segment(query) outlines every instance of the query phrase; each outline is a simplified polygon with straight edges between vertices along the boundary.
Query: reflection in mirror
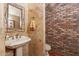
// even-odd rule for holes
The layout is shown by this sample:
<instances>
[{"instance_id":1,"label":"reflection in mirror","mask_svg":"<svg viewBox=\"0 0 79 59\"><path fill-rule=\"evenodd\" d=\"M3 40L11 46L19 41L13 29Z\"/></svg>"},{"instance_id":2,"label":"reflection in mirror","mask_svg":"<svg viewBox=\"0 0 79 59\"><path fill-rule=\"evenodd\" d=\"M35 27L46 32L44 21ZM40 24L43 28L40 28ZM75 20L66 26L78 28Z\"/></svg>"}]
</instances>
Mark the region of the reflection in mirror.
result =
<instances>
[{"instance_id":1,"label":"reflection in mirror","mask_svg":"<svg viewBox=\"0 0 79 59\"><path fill-rule=\"evenodd\" d=\"M19 6L15 4L8 4L7 11L8 11L7 14L7 31L24 31L24 21L25 23L24 18L24 8L23 10L22 6Z\"/></svg>"}]
</instances>

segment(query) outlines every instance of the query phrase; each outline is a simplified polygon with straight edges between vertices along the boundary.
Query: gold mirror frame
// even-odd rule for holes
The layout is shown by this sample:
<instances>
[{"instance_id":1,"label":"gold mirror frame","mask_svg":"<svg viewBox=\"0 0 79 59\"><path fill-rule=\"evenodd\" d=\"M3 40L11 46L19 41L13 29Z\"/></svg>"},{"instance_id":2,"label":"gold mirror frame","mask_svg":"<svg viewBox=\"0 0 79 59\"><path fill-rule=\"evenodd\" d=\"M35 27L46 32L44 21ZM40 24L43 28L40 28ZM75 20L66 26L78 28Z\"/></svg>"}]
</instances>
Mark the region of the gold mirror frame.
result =
<instances>
[{"instance_id":1,"label":"gold mirror frame","mask_svg":"<svg viewBox=\"0 0 79 59\"><path fill-rule=\"evenodd\" d=\"M10 31L8 27L8 11L9 5L10 5L21 10L21 21L22 25L21 23L21 28L18 28L21 30L16 30L21 32L24 31L25 31L25 17L23 16L25 16L24 12L24 8L21 6L14 3L8 3L6 4L5 5L5 18L6 22L5 20L6 24L6 32L13 32L15 30ZM15 24L15 26L16 26L16 25Z\"/></svg>"}]
</instances>

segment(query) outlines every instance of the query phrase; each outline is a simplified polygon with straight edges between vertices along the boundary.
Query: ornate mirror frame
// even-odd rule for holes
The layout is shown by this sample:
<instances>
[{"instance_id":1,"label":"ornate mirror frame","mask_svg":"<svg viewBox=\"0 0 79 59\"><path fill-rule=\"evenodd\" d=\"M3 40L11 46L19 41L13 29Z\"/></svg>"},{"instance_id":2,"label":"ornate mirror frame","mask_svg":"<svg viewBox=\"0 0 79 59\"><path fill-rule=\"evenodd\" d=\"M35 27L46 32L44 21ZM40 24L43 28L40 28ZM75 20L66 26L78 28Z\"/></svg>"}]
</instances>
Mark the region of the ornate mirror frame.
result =
<instances>
[{"instance_id":1,"label":"ornate mirror frame","mask_svg":"<svg viewBox=\"0 0 79 59\"><path fill-rule=\"evenodd\" d=\"M10 5L21 10L21 21L20 19L21 23L21 27L19 29L21 30L16 30L22 32L25 31L25 16L24 18L25 14L24 13L25 9L21 6L14 3L9 3L5 4L5 20L6 28L6 32L11 32L16 31L14 30L10 31L8 27L8 12L9 8L8 10L9 6ZM15 26L16 26L16 25L15 24Z\"/></svg>"}]
</instances>

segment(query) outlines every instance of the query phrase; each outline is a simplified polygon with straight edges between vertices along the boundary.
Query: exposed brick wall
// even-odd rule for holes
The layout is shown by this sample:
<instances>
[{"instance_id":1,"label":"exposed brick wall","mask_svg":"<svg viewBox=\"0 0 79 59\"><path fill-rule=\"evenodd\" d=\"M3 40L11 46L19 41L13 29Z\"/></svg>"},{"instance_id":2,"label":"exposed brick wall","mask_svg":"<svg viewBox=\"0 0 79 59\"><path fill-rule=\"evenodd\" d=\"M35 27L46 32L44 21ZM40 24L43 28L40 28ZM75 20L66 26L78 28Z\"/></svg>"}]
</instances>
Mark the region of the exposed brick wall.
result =
<instances>
[{"instance_id":1,"label":"exposed brick wall","mask_svg":"<svg viewBox=\"0 0 79 59\"><path fill-rule=\"evenodd\" d=\"M52 47L51 52L58 52L63 54L64 55L77 55L75 56L79 55L79 4L75 3L77 4L73 3L68 4L66 3L60 3L52 4L54 3L50 4L46 4L46 15L45 13L46 17L46 42L50 44Z\"/></svg>"}]
</instances>

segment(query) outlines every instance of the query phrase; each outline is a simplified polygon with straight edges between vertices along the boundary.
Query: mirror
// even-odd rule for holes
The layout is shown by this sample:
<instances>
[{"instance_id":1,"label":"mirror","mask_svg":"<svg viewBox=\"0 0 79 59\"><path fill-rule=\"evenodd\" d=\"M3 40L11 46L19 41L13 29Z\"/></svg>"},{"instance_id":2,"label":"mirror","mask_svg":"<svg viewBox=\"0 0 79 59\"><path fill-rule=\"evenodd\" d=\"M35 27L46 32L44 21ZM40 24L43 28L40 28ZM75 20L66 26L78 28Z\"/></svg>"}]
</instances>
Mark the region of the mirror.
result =
<instances>
[{"instance_id":1,"label":"mirror","mask_svg":"<svg viewBox=\"0 0 79 59\"><path fill-rule=\"evenodd\" d=\"M24 13L24 8L22 6L15 4L9 4L11 3L7 4L7 15L6 13L7 17L6 22L7 26L7 30L8 32L13 31L24 31L25 26Z\"/></svg>"}]
</instances>

